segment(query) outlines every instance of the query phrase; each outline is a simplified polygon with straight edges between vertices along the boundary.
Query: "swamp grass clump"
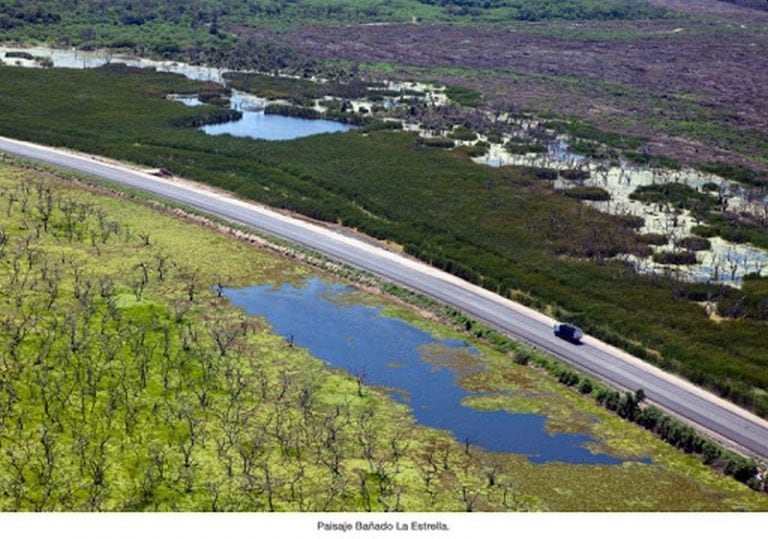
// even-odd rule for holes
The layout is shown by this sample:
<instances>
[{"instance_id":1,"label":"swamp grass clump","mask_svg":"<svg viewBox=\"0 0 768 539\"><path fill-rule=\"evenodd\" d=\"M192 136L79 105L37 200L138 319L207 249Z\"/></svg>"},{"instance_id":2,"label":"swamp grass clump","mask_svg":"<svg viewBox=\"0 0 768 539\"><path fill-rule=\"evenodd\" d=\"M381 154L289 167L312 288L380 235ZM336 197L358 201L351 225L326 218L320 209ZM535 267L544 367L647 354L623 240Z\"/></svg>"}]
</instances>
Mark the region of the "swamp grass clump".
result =
<instances>
[{"instance_id":1,"label":"swamp grass clump","mask_svg":"<svg viewBox=\"0 0 768 539\"><path fill-rule=\"evenodd\" d=\"M392 131L399 131L403 129L402 123L398 121L388 120L373 120L375 121L366 122L360 129L360 133L368 133L368 132L385 130Z\"/></svg>"},{"instance_id":2,"label":"swamp grass clump","mask_svg":"<svg viewBox=\"0 0 768 539\"><path fill-rule=\"evenodd\" d=\"M643 152L629 151L624 151L623 156L633 163L639 165L657 168L664 168L672 170L677 170L681 168L681 164L676 160L670 157L661 155L654 155Z\"/></svg>"},{"instance_id":3,"label":"swamp grass clump","mask_svg":"<svg viewBox=\"0 0 768 539\"><path fill-rule=\"evenodd\" d=\"M638 148L645 142L643 138L631 135L606 131L600 129L592 125L579 120L572 120L563 122L555 121L551 122L550 126L559 131L566 133L572 137L600 143L612 148L627 150L634 150Z\"/></svg>"},{"instance_id":4,"label":"swamp grass clump","mask_svg":"<svg viewBox=\"0 0 768 539\"><path fill-rule=\"evenodd\" d=\"M768 185L768 176L765 172L761 173L744 165L728 163L721 161L713 161L699 166L700 170L731 180L748 185L752 185L761 187Z\"/></svg>"},{"instance_id":5,"label":"swamp grass clump","mask_svg":"<svg viewBox=\"0 0 768 539\"><path fill-rule=\"evenodd\" d=\"M697 236L705 238L709 238L716 237L718 233L717 229L713 227L705 225L695 225L691 228L691 232Z\"/></svg>"},{"instance_id":6,"label":"swamp grass clump","mask_svg":"<svg viewBox=\"0 0 768 539\"><path fill-rule=\"evenodd\" d=\"M646 233L639 235L639 240L644 243L650 245L665 245L669 242L669 238L667 235L659 233Z\"/></svg>"},{"instance_id":7,"label":"swamp grass clump","mask_svg":"<svg viewBox=\"0 0 768 539\"><path fill-rule=\"evenodd\" d=\"M750 244L763 249L768 249L768 227L763 223L751 219L746 220L737 215L731 214L711 214L705 219L708 227L705 232L714 236L719 236L728 241L735 243L739 243ZM706 236L695 229L691 231L696 235Z\"/></svg>"},{"instance_id":8,"label":"swamp grass clump","mask_svg":"<svg viewBox=\"0 0 768 539\"><path fill-rule=\"evenodd\" d=\"M506 151L512 154L523 155L530 154L528 153L542 154L547 152L547 146L541 143L528 141L530 142L508 142L504 147Z\"/></svg>"},{"instance_id":9,"label":"swamp grass clump","mask_svg":"<svg viewBox=\"0 0 768 539\"><path fill-rule=\"evenodd\" d=\"M559 174L557 170L549 168L524 166L525 167L510 167L521 171L529 177L534 178L539 180L543 180L552 181L557 180Z\"/></svg>"},{"instance_id":10,"label":"swamp grass clump","mask_svg":"<svg viewBox=\"0 0 768 539\"><path fill-rule=\"evenodd\" d=\"M768 321L768 279L759 275L754 274L746 276L742 288L738 292L722 298L718 301L717 306L718 314L725 317L733 319L745 318L760 321Z\"/></svg>"},{"instance_id":11,"label":"swamp grass clump","mask_svg":"<svg viewBox=\"0 0 768 539\"><path fill-rule=\"evenodd\" d=\"M660 204L667 205L673 208L690 210L694 214L702 217L707 215L718 207L718 199L712 195L699 192L687 185L679 183L666 183L638 187L629 197L633 200L637 200L649 204Z\"/></svg>"},{"instance_id":12,"label":"swamp grass clump","mask_svg":"<svg viewBox=\"0 0 768 539\"><path fill-rule=\"evenodd\" d=\"M689 265L697 263L697 256L694 251L684 250L679 250L675 251L662 251L653 253L652 257L653 261L661 264L672 265Z\"/></svg>"},{"instance_id":13,"label":"swamp grass clump","mask_svg":"<svg viewBox=\"0 0 768 539\"><path fill-rule=\"evenodd\" d=\"M431 148L452 148L456 146L455 142L449 138L432 138L420 137L418 140L418 145Z\"/></svg>"},{"instance_id":14,"label":"swamp grass clump","mask_svg":"<svg viewBox=\"0 0 768 539\"><path fill-rule=\"evenodd\" d=\"M582 181L590 178L591 174L589 170L583 169L564 169L559 172L560 177L566 180L575 181Z\"/></svg>"},{"instance_id":15,"label":"swamp grass clump","mask_svg":"<svg viewBox=\"0 0 768 539\"><path fill-rule=\"evenodd\" d=\"M35 57L31 53L23 51L7 51L4 55L5 58L14 59L18 59L33 60Z\"/></svg>"},{"instance_id":16,"label":"swamp grass clump","mask_svg":"<svg viewBox=\"0 0 768 539\"><path fill-rule=\"evenodd\" d=\"M176 123L177 127L188 128L201 127L207 125L212 125L226 123L239 120L243 115L242 111L226 108L220 108L206 107L205 111L195 111L195 114L187 117L178 119Z\"/></svg>"},{"instance_id":17,"label":"swamp grass clump","mask_svg":"<svg viewBox=\"0 0 768 539\"><path fill-rule=\"evenodd\" d=\"M448 98L465 107L477 107L482 101L482 94L477 90L469 88L450 85L446 87L445 93Z\"/></svg>"},{"instance_id":18,"label":"swamp grass clump","mask_svg":"<svg viewBox=\"0 0 768 539\"><path fill-rule=\"evenodd\" d=\"M484 156L488 151L488 147L482 144L475 144L473 145L464 145L458 146L452 151L465 155L470 158L474 158Z\"/></svg>"},{"instance_id":19,"label":"swamp grass clump","mask_svg":"<svg viewBox=\"0 0 768 539\"><path fill-rule=\"evenodd\" d=\"M264 109L264 113L267 114L287 116L308 119L319 119L324 117L324 114L312 108L292 105L278 104L268 104Z\"/></svg>"},{"instance_id":20,"label":"swamp grass clump","mask_svg":"<svg viewBox=\"0 0 768 539\"><path fill-rule=\"evenodd\" d=\"M704 237L694 236L690 236L680 239L678 242L678 246L684 249L691 251L700 251L709 250L711 247L711 241Z\"/></svg>"},{"instance_id":21,"label":"swamp grass clump","mask_svg":"<svg viewBox=\"0 0 768 539\"><path fill-rule=\"evenodd\" d=\"M638 230L645 226L645 217L639 216L629 214L619 215L618 217L625 225L635 230Z\"/></svg>"},{"instance_id":22,"label":"swamp grass clump","mask_svg":"<svg viewBox=\"0 0 768 539\"><path fill-rule=\"evenodd\" d=\"M606 190L600 187L578 186L567 189L561 191L566 196L580 200L603 201L609 201L611 197L610 193Z\"/></svg>"},{"instance_id":23,"label":"swamp grass clump","mask_svg":"<svg viewBox=\"0 0 768 539\"><path fill-rule=\"evenodd\" d=\"M478 137L477 133L470 129L462 126L457 127L447 134L448 138L456 140L465 141L475 141Z\"/></svg>"},{"instance_id":24,"label":"swamp grass clump","mask_svg":"<svg viewBox=\"0 0 768 539\"><path fill-rule=\"evenodd\" d=\"M272 76L255 73L226 72L223 76L232 88L257 95L266 99L275 100L289 100L292 104L300 106L311 106L312 102L323 95L320 85L310 80L287 77Z\"/></svg>"}]
</instances>

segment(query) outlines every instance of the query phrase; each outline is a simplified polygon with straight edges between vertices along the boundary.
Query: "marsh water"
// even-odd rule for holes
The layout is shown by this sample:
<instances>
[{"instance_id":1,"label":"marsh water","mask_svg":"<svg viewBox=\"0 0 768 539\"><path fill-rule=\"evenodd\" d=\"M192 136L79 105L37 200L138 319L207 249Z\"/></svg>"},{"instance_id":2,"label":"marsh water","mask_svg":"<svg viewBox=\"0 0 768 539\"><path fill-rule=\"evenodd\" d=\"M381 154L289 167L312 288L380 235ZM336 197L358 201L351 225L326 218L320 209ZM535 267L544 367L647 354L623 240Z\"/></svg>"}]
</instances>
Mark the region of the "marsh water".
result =
<instances>
[{"instance_id":1,"label":"marsh water","mask_svg":"<svg viewBox=\"0 0 768 539\"><path fill-rule=\"evenodd\" d=\"M755 201L747 188L727 181L715 175L688 168L676 170L631 165L625 162L615 165L590 160L569 150L568 142L560 138L549 144L546 153L521 155L511 154L500 144L492 144L488 154L474 159L479 163L496 167L508 165L563 169L579 168L589 171L590 176L587 180L571 181L560 179L553 183L554 189L563 190L578 186L597 187L605 190L611 197L606 201L582 201L600 212L616 215L630 215L643 218L644 224L637 232L662 234L668 238L666 245L655 246L652 253L643 258L632 255L621 255L617 257L632 264L638 272L666 274L684 280L719 283L740 286L747 274L758 274L768 277L768 251L748 244L729 241L719 237L710 238L711 247L696 253L696 263L685 265L671 265L659 263L652 259L653 252L678 250L679 241L694 235L695 226L703 223L688 210L682 210L671 204L651 203L634 199L630 196L640 187L667 184L682 184L699 193L708 193L715 201L720 196L724 197L728 211L734 214L750 214L759 221L768 213L768 199L763 192ZM715 191L705 191L707 184L718 187Z\"/></svg>"},{"instance_id":2,"label":"marsh water","mask_svg":"<svg viewBox=\"0 0 768 539\"><path fill-rule=\"evenodd\" d=\"M238 137L247 137L256 139L275 140L288 140L326 133L344 132L354 128L352 125L340 122L318 119L306 119L274 114L265 114L263 101L250 95L234 91L230 101L233 109L242 111L242 115L240 119L228 122L203 126L201 130L210 135L222 135L227 134Z\"/></svg>"},{"instance_id":3,"label":"marsh water","mask_svg":"<svg viewBox=\"0 0 768 539\"><path fill-rule=\"evenodd\" d=\"M318 278L310 278L299 286L258 286L226 290L226 297L250 314L265 317L275 331L333 367L341 368L363 379L366 384L384 387L400 402L408 405L417 421L426 426L450 431L457 440L470 443L491 452L508 452L526 455L532 462L543 463L555 461L579 464L620 464L623 460L607 455L590 451L585 444L600 445L592 437L580 434L549 433L545 426L546 416L532 414L516 414L503 411L479 411L463 404L464 399L479 395L461 387L456 363L479 364L471 358L479 352L464 341L440 339L404 321L382 315L381 308L364 305L350 299L351 288L325 283Z\"/></svg>"},{"instance_id":4,"label":"marsh water","mask_svg":"<svg viewBox=\"0 0 768 539\"><path fill-rule=\"evenodd\" d=\"M611 195L608 201L583 201L599 211L611 214L641 216L646 224L637 232L667 235L667 245L654 246L647 257L620 254L619 258L631 264L639 273L662 273L684 280L721 283L740 287L745 276L750 273L768 276L768 251L751 245L732 242L718 237L712 238L709 249L697 251L695 264L681 265L662 264L653 259L653 252L679 250L679 242L692 235L698 222L690 212L667 205L651 204L630 199L631 193L640 186L670 183L683 183L701 192L705 184L715 184L727 200L727 210L736 214L748 214L759 220L768 215L768 198L764 193L756 198L748 189L713 175L690 169L676 171L636 166L621 161L618 165L594 162L570 150L567 138L560 136L551 141L545 153L524 155L510 154L500 143L493 143L485 155L475 158L476 162L490 166L519 165L559 169L570 168L590 169L591 177L583 182L556 182L556 189L566 189L580 185L605 189ZM223 69L111 54L103 51L80 51L36 47L28 48L0 47L0 60L7 64L41 68L43 58L56 67L84 69L97 67L112 62L180 74L191 79L209 81L226 85ZM201 127L208 134L271 140L286 140L353 129L350 125L332 121L263 114L267 101L256 96L233 91L231 107L243 111L243 117L235 121ZM427 101L435 105L444 103L447 97L433 88L413 83L390 83L386 89L423 92ZM203 103L195 96L172 96L187 106L196 106ZM445 132L431 135L420 126L405 123L405 129L419 132L421 136L446 136ZM537 124L535 120L521 120L519 134ZM35 58L6 57L7 53L28 53ZM371 102L353 102L355 110L365 107L370 110Z\"/></svg>"},{"instance_id":5,"label":"marsh water","mask_svg":"<svg viewBox=\"0 0 768 539\"><path fill-rule=\"evenodd\" d=\"M228 134L233 136L269 140L288 140L320 134L347 131L355 127L345 123L318 119L306 119L264 113L265 100L243 92L232 92L231 107L244 113L239 120L213 125L204 126L200 129L210 135L219 135ZM132 67L155 69L160 72L176 73L193 80L208 81L226 85L226 81L223 76L225 70L208 66L191 65L182 62L160 61L124 55L114 55L101 51L90 51L66 50L43 47L17 48L8 47L0 47L0 60L7 64L33 68L41 68L40 61L33 59L6 57L5 53L25 53L37 58L44 58L50 61L53 67L75 69L91 69L100 67L109 63L122 63ZM196 95L176 95L169 97L188 106L198 106L203 104Z\"/></svg>"},{"instance_id":6,"label":"marsh water","mask_svg":"<svg viewBox=\"0 0 768 539\"><path fill-rule=\"evenodd\" d=\"M207 81L224 84L223 69L207 66L201 66L173 61L153 60L129 55L115 54L105 51L85 51L73 49L61 49L41 46L37 47L20 47L0 46L0 57L6 64L24 67L41 68L41 64L36 58L44 58L51 62L52 67L74 69L88 69L97 68L110 63L121 63L132 67L147 68L155 69L160 72L176 73L193 80ZM12 58L5 56L7 52L16 53L26 53L32 55L34 59L18 58Z\"/></svg>"}]
</instances>

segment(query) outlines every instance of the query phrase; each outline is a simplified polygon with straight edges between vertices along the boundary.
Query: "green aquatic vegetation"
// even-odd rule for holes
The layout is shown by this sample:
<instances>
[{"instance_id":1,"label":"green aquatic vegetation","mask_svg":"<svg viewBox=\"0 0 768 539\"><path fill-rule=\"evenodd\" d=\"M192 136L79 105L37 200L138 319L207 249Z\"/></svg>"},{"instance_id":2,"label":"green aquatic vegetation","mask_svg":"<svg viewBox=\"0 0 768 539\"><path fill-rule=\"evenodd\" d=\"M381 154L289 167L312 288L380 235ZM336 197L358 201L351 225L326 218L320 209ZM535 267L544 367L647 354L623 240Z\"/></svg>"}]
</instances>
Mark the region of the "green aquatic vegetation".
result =
<instances>
[{"instance_id":1,"label":"green aquatic vegetation","mask_svg":"<svg viewBox=\"0 0 768 539\"><path fill-rule=\"evenodd\" d=\"M666 245L669 241L669 237L666 235L658 233L647 233L639 235L639 240L646 244L653 245Z\"/></svg>"},{"instance_id":2,"label":"green aquatic vegetation","mask_svg":"<svg viewBox=\"0 0 768 539\"><path fill-rule=\"evenodd\" d=\"M461 145L456 147L452 152L464 155L470 158L474 158L479 157L484 155L488 152L488 148L482 145L474 144L476 145Z\"/></svg>"},{"instance_id":3,"label":"green aquatic vegetation","mask_svg":"<svg viewBox=\"0 0 768 539\"><path fill-rule=\"evenodd\" d=\"M418 144L425 147L436 148L451 148L455 147L455 141L449 138L436 137L434 138L428 138L420 137L418 140Z\"/></svg>"},{"instance_id":4,"label":"green aquatic vegetation","mask_svg":"<svg viewBox=\"0 0 768 539\"><path fill-rule=\"evenodd\" d=\"M642 138L626 134L606 131L600 129L592 125L577 119L573 119L565 122L557 121L552 122L547 125L562 131L575 138L587 140L604 144L608 147L625 150L635 150L645 142Z\"/></svg>"},{"instance_id":5,"label":"green aquatic vegetation","mask_svg":"<svg viewBox=\"0 0 768 539\"><path fill-rule=\"evenodd\" d=\"M706 224L700 228L694 227L691 232L707 237L718 236L735 243L748 243L764 249L768 249L768 227L759 221L741 219L734 215L710 214L706 220Z\"/></svg>"},{"instance_id":6,"label":"green aquatic vegetation","mask_svg":"<svg viewBox=\"0 0 768 539\"><path fill-rule=\"evenodd\" d=\"M688 250L682 250L678 251L661 251L653 253L652 257L654 261L661 264L676 265L688 265L697 263L697 257L695 252Z\"/></svg>"},{"instance_id":7,"label":"green aquatic vegetation","mask_svg":"<svg viewBox=\"0 0 768 539\"><path fill-rule=\"evenodd\" d=\"M717 229L713 227L705 225L696 225L691 228L691 232L701 237L708 238L714 237L718 235Z\"/></svg>"},{"instance_id":8,"label":"green aquatic vegetation","mask_svg":"<svg viewBox=\"0 0 768 539\"><path fill-rule=\"evenodd\" d=\"M0 90L4 105L0 114L0 129L8 136L87 151L156 168L234 192L240 196L330 222L339 223L399 245L405 252L471 281L536 308L570 317L591 333L655 363L683 374L760 413L768 411L768 395L754 390L768 387L768 371L762 369L766 335L763 326L745 318L723 325L711 320L699 305L679 298L680 283L666 277L636 275L629 266L608 259L615 254L648 252L633 230L643 225L643 217L605 215L555 192L546 180L557 178L557 171L516 167L491 168L477 165L460 152L427 147L412 133L381 131L325 135L279 142L208 136L196 130L176 127L178 120L193 117L199 112L164 98L169 93L196 93L209 86L177 76L145 72L116 73L105 70L26 70L2 67L9 76L0 76ZM746 234L756 243L766 234L751 226L731 224L711 216L706 220L726 232ZM713 301L723 294L718 287L711 288Z\"/></svg>"},{"instance_id":9,"label":"green aquatic vegetation","mask_svg":"<svg viewBox=\"0 0 768 539\"><path fill-rule=\"evenodd\" d=\"M717 236L735 243L749 243L757 247L768 248L768 231L762 222L757 218L742 218L737 215L722 211L725 203L719 192L706 189L702 192L696 190L686 185L677 183L671 183L638 187L630 196L630 198L652 204L666 205L676 209L685 209L690 211L704 224L693 226L692 233L705 238Z\"/></svg>"},{"instance_id":10,"label":"green aquatic vegetation","mask_svg":"<svg viewBox=\"0 0 768 539\"><path fill-rule=\"evenodd\" d=\"M462 126L456 128L452 131L448 133L448 137L452 139L464 141L473 141L477 139L477 134L470 129Z\"/></svg>"},{"instance_id":11,"label":"green aquatic vegetation","mask_svg":"<svg viewBox=\"0 0 768 539\"><path fill-rule=\"evenodd\" d=\"M482 94L477 90L470 88L448 85L445 91L448 98L465 107L474 107L480 105L482 98Z\"/></svg>"},{"instance_id":12,"label":"green aquatic vegetation","mask_svg":"<svg viewBox=\"0 0 768 539\"><path fill-rule=\"evenodd\" d=\"M559 171L559 175L564 179L572 181L582 181L590 178L591 174L590 170L580 169L565 169Z\"/></svg>"},{"instance_id":13,"label":"green aquatic vegetation","mask_svg":"<svg viewBox=\"0 0 768 539\"><path fill-rule=\"evenodd\" d=\"M632 151L626 151L622 154L632 162L641 165L649 167L655 167L676 170L681 168L681 164L673 158L661 155L651 155L647 153Z\"/></svg>"},{"instance_id":14,"label":"green aquatic vegetation","mask_svg":"<svg viewBox=\"0 0 768 539\"><path fill-rule=\"evenodd\" d=\"M754 170L743 165L733 164L717 161L715 161L698 166L700 170L714 174L722 177L728 179L749 185L763 186L768 182L768 178L765 174L761 174Z\"/></svg>"},{"instance_id":15,"label":"green aquatic vegetation","mask_svg":"<svg viewBox=\"0 0 768 539\"><path fill-rule=\"evenodd\" d=\"M265 75L254 73L227 72L223 75L233 88L251 93L267 99L273 99L288 100L298 105L311 105L313 100L323 95L320 85L309 80Z\"/></svg>"},{"instance_id":16,"label":"green aquatic vegetation","mask_svg":"<svg viewBox=\"0 0 768 539\"><path fill-rule=\"evenodd\" d=\"M707 250L711 248L711 241L703 237L693 236L683 238L678 242L679 246L685 249L692 251L700 251Z\"/></svg>"},{"instance_id":17,"label":"green aquatic vegetation","mask_svg":"<svg viewBox=\"0 0 768 539\"><path fill-rule=\"evenodd\" d=\"M764 321L768 321L768 279L754 275L748 275L745 279L742 289L737 293L733 293L728 296L721 298L717 305L718 312L721 316L725 316L731 318L745 318Z\"/></svg>"},{"instance_id":18,"label":"green aquatic vegetation","mask_svg":"<svg viewBox=\"0 0 768 539\"><path fill-rule=\"evenodd\" d=\"M526 142L522 143L518 142L510 142L505 145L505 149L509 152L513 154L526 155L524 154L533 153L542 154L547 152L547 147L543 144L535 142Z\"/></svg>"}]
</instances>

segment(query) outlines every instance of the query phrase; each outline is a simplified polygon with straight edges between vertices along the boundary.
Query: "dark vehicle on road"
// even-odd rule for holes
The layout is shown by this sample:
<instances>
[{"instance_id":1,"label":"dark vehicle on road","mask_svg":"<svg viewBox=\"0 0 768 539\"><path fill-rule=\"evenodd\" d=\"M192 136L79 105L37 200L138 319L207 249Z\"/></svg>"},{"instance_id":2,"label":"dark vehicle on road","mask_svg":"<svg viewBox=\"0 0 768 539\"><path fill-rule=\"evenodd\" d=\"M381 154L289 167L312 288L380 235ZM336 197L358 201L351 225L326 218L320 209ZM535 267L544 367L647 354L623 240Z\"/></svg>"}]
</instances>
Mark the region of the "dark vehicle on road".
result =
<instances>
[{"instance_id":1,"label":"dark vehicle on road","mask_svg":"<svg viewBox=\"0 0 768 539\"><path fill-rule=\"evenodd\" d=\"M556 323L553 328L555 336L563 339L575 344L579 344L584 334L580 328L566 323Z\"/></svg>"}]
</instances>

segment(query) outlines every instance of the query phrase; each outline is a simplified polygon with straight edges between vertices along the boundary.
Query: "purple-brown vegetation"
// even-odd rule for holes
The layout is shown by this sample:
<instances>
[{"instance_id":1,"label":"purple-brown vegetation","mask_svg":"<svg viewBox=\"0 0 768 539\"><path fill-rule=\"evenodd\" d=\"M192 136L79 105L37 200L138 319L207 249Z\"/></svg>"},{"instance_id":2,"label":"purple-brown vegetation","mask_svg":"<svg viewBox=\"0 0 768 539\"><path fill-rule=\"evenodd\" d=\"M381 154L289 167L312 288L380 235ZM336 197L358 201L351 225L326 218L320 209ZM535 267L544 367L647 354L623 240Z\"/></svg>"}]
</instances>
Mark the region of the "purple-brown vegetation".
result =
<instances>
[{"instance_id":1,"label":"purple-brown vegetation","mask_svg":"<svg viewBox=\"0 0 768 539\"><path fill-rule=\"evenodd\" d=\"M554 113L559 116L578 117L607 130L626 132L648 138L650 153L670 155L684 162L699 163L716 160L745 164L758 169L768 168L768 68L768 13L723 2L693 2L703 9L675 0L656 0L658 4L681 10L680 17L662 20L595 23L557 23L518 25L512 28L399 24L350 26L308 26L280 34L239 28L238 32L256 35L322 59L348 59L376 72L385 62L390 78L420 77L474 88L484 93L486 105Z\"/></svg>"}]
</instances>

